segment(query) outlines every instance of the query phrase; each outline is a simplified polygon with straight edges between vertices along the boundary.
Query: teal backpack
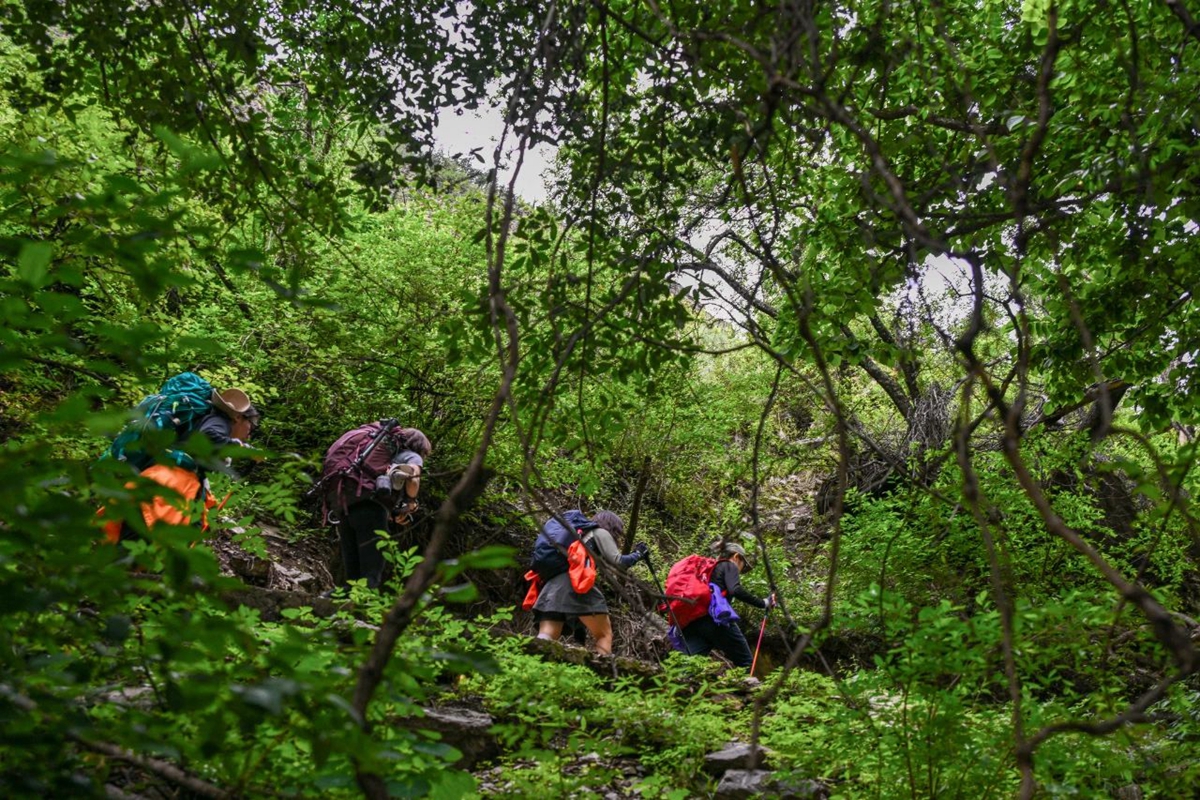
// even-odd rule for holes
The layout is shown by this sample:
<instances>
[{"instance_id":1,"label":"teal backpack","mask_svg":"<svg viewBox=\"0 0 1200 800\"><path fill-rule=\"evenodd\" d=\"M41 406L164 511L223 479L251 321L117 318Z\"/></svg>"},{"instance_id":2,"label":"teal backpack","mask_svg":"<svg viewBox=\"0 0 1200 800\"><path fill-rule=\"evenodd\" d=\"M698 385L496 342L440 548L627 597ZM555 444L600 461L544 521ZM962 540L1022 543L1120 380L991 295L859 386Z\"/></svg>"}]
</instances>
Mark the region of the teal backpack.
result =
<instances>
[{"instance_id":1,"label":"teal backpack","mask_svg":"<svg viewBox=\"0 0 1200 800\"><path fill-rule=\"evenodd\" d=\"M126 462L139 472L155 463L155 458L141 446L141 439L148 431L165 430L174 431L173 443L181 444L194 432L203 418L213 411L212 399L214 388L204 379L192 372L185 372L168 379L157 393L147 397L136 407L135 416L115 438L105 456ZM169 448L163 453L170 462L188 469L197 469L194 461L185 451Z\"/></svg>"}]
</instances>

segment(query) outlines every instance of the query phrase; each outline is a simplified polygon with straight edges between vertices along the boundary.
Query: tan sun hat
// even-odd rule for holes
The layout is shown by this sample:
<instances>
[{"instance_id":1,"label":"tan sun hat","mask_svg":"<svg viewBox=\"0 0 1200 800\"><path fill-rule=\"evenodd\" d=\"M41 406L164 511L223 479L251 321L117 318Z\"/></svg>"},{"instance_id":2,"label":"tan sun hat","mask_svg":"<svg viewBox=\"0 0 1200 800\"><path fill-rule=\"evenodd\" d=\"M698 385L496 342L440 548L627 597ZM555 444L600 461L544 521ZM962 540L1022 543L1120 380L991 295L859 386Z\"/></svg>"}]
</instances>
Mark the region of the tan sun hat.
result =
<instances>
[{"instance_id":1,"label":"tan sun hat","mask_svg":"<svg viewBox=\"0 0 1200 800\"><path fill-rule=\"evenodd\" d=\"M214 388L212 396L212 402L214 406L232 418L244 416L252 407L251 402L247 394L240 389L232 388L218 392Z\"/></svg>"}]
</instances>

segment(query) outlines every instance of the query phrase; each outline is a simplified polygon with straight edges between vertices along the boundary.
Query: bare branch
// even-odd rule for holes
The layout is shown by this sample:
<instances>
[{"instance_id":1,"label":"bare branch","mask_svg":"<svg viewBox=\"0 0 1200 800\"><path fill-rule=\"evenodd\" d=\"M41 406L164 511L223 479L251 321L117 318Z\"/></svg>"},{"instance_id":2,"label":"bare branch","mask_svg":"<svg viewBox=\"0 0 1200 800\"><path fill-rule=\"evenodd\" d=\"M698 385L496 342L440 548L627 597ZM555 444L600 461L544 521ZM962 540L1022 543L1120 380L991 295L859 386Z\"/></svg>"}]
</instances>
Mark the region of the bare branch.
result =
<instances>
[{"instance_id":1,"label":"bare branch","mask_svg":"<svg viewBox=\"0 0 1200 800\"><path fill-rule=\"evenodd\" d=\"M126 762L166 780L194 794L209 800L226 800L232 796L228 791L201 779L168 762L138 754L129 749L105 742L90 741L71 734L72 739L85 748L114 759Z\"/></svg>"}]
</instances>

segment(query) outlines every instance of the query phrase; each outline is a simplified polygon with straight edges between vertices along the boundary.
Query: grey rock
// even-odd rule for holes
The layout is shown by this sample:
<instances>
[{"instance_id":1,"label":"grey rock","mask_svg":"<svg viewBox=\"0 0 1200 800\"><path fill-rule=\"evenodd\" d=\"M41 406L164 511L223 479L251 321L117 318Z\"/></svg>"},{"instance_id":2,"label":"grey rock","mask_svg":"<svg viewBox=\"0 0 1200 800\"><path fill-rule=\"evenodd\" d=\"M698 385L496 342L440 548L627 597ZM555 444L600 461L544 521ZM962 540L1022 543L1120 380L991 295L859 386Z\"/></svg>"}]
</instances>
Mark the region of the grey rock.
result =
<instances>
[{"instance_id":1,"label":"grey rock","mask_svg":"<svg viewBox=\"0 0 1200 800\"><path fill-rule=\"evenodd\" d=\"M740 800L762 796L770 784L773 773L766 770L754 770L732 769L726 772L719 783L715 795L715 800Z\"/></svg>"},{"instance_id":2,"label":"grey rock","mask_svg":"<svg viewBox=\"0 0 1200 800\"><path fill-rule=\"evenodd\" d=\"M1143 800L1145 795L1142 789L1136 784L1130 784L1119 788L1116 792L1116 796L1117 800Z\"/></svg>"},{"instance_id":3,"label":"grey rock","mask_svg":"<svg viewBox=\"0 0 1200 800\"><path fill-rule=\"evenodd\" d=\"M704 770L715 776L719 775L728 770L748 770L755 766L760 767L767 767L766 763L769 752L763 748L757 748L757 753L748 743L732 742L719 751L706 755L704 762ZM754 759L757 754L759 761L755 764Z\"/></svg>"},{"instance_id":4,"label":"grey rock","mask_svg":"<svg viewBox=\"0 0 1200 800\"><path fill-rule=\"evenodd\" d=\"M745 798L771 797L780 800L823 800L828 796L825 786L818 781L808 780L777 780L769 770L748 770L734 769L726 772L718 785L715 795L715 800L741 800Z\"/></svg>"},{"instance_id":5,"label":"grey rock","mask_svg":"<svg viewBox=\"0 0 1200 800\"><path fill-rule=\"evenodd\" d=\"M236 553L229 556L229 567L235 574L244 579L259 580L267 578L272 566L272 562L252 556L248 554Z\"/></svg>"},{"instance_id":6,"label":"grey rock","mask_svg":"<svg viewBox=\"0 0 1200 800\"><path fill-rule=\"evenodd\" d=\"M488 714L470 709L453 707L425 708L425 719L437 725L439 731L443 729L466 732L474 734L486 733L493 723L492 718Z\"/></svg>"},{"instance_id":7,"label":"grey rock","mask_svg":"<svg viewBox=\"0 0 1200 800\"><path fill-rule=\"evenodd\" d=\"M314 591L320 587L317 578L310 573L278 563L271 563L270 567L273 574L274 582L288 584L303 590Z\"/></svg>"},{"instance_id":8,"label":"grey rock","mask_svg":"<svg viewBox=\"0 0 1200 800\"><path fill-rule=\"evenodd\" d=\"M421 718L410 718L399 722L406 727L437 732L441 735L441 741L458 749L463 755L457 766L468 769L477 762L499 755L499 744L490 731L493 721L490 715L470 709L454 707L436 708L424 708L425 716Z\"/></svg>"},{"instance_id":9,"label":"grey rock","mask_svg":"<svg viewBox=\"0 0 1200 800\"><path fill-rule=\"evenodd\" d=\"M147 710L152 709L156 703L156 697L151 686L131 686L98 695L97 699L102 702L132 708Z\"/></svg>"},{"instance_id":10,"label":"grey rock","mask_svg":"<svg viewBox=\"0 0 1200 800\"><path fill-rule=\"evenodd\" d=\"M825 800L828 796L828 787L819 781L799 779L795 780L777 780L772 782L768 789L772 796L785 800Z\"/></svg>"}]
</instances>

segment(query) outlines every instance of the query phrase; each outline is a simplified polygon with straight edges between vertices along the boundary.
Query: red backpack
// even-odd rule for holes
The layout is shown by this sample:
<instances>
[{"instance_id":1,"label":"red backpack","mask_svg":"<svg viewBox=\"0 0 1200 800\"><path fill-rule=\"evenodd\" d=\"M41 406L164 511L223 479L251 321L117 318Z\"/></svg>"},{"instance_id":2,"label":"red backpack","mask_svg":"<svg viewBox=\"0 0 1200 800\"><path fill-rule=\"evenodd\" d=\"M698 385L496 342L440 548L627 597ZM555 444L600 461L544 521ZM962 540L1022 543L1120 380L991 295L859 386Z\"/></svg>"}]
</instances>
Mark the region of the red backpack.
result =
<instances>
[{"instance_id":1,"label":"red backpack","mask_svg":"<svg viewBox=\"0 0 1200 800\"><path fill-rule=\"evenodd\" d=\"M712 594L709 582L717 559L696 555L691 555L675 563L668 572L665 588L669 606L668 621L682 629L692 622L708 614Z\"/></svg>"}]
</instances>

